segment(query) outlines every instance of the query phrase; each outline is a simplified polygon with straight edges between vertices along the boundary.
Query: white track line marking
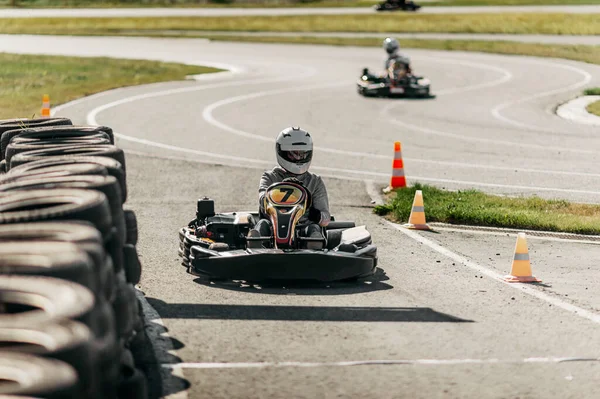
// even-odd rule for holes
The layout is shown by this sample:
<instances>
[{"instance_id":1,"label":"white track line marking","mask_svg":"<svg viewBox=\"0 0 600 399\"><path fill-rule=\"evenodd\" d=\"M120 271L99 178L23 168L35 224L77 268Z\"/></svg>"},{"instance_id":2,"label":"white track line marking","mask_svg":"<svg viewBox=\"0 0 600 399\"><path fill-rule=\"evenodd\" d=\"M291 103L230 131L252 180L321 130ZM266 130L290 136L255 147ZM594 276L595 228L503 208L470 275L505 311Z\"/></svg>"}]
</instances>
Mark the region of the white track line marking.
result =
<instances>
[{"instance_id":1,"label":"white track line marking","mask_svg":"<svg viewBox=\"0 0 600 399\"><path fill-rule=\"evenodd\" d=\"M554 132L554 130L531 125L516 121L502 115L501 112L509 107L536 99L577 89L582 87L591 81L592 77L587 71L572 66L548 62L539 62L531 61L527 63L542 65L548 65L573 71L583 76L582 80L569 86L540 93L534 95L521 98L517 100L505 102L494 107L491 111L492 115L497 119L514 126L529 129L548 132Z\"/></svg>"},{"instance_id":2,"label":"white track line marking","mask_svg":"<svg viewBox=\"0 0 600 399\"><path fill-rule=\"evenodd\" d=\"M98 125L97 115L101 112L114 107L139 100L180 93L198 91L213 88L235 85L241 85L285 81L311 76L317 73L313 68L298 76L272 79L260 79L243 82L230 82L205 85L198 87L172 89L138 95L111 102L92 109L87 116L87 123L91 125ZM203 117L210 123L224 130L243 136L261 140L269 141L273 139L236 129L214 119L212 112L219 106L246 99L265 95L282 93L287 89L280 89L261 92L243 96L238 96L216 102L206 107L203 112ZM115 133L116 137L133 142L164 149L209 157L213 159L225 159L231 161L265 165L267 162L263 160L217 154L189 149L160 143L123 134ZM471 186L488 187L542 191L600 195L600 192L583 190L573 190L558 188L535 187L495 184L456 180L430 178L417 176L412 176L412 179L431 182L448 183ZM313 168L331 172L337 172L389 178L389 174L336 168L320 167ZM315 149L346 155L360 156L384 159L389 159L389 156L317 147ZM502 84L509 79L509 75L505 74L502 78L498 80L461 88L451 89L452 93L471 90L475 87L479 88ZM470 64L494 70L500 69L485 64L469 63L455 61L461 64ZM293 91L308 90L316 88L300 87L286 90ZM322 87L336 86L338 84L319 86Z\"/></svg>"},{"instance_id":3,"label":"white track line marking","mask_svg":"<svg viewBox=\"0 0 600 399\"><path fill-rule=\"evenodd\" d=\"M288 76L276 78L267 78L253 79L244 81L224 82L206 85L164 90L127 97L116 101L110 102L95 108L88 113L88 118L96 118L98 114L109 109L125 104L141 100L184 93L199 91L216 88L245 85L273 83L289 81L310 77L315 75L317 71L313 68L303 67L304 72L298 75ZM289 64L280 64L284 67ZM296 64L291 66L299 67Z\"/></svg>"},{"instance_id":4,"label":"white track line marking","mask_svg":"<svg viewBox=\"0 0 600 399\"><path fill-rule=\"evenodd\" d=\"M283 362L209 362L166 364L161 365L165 368L172 369L222 369L245 368L273 368L294 367L298 368L309 367L345 367L362 366L385 365L428 365L432 366L439 365L484 364L501 364L554 363L573 362L577 361L598 362L600 358L564 357L531 357L522 359L499 359L495 358L485 359L406 359L343 361L335 362L292 362L294 361Z\"/></svg>"},{"instance_id":5,"label":"white track line marking","mask_svg":"<svg viewBox=\"0 0 600 399\"><path fill-rule=\"evenodd\" d=\"M220 107L238 102L261 97L294 92L328 88L348 85L345 83L320 85L262 91L248 94L230 97L210 104L204 108L202 115L203 119L208 123L216 127L233 134L252 139L262 141L272 142L272 138L234 128L218 120L213 116L213 112ZM446 63L468 66L475 68L486 69L496 71L502 73L503 77L497 80L480 84L447 89L440 91L444 94L451 94L480 89L503 84L510 80L512 76L510 72L501 68L479 63L446 59ZM375 154L363 152L341 150L332 148L315 146L315 150L341 155L356 156L368 158L389 159L388 155ZM420 56L426 59L432 57Z\"/></svg>"},{"instance_id":6,"label":"white track line marking","mask_svg":"<svg viewBox=\"0 0 600 399\"><path fill-rule=\"evenodd\" d=\"M543 151L550 151L554 152L559 151L586 154L597 154L597 151L593 150L588 150L564 147L556 147L552 146L509 141L484 138L480 137L474 137L466 136L455 133L447 132L435 129L427 128L401 121L395 118L389 118L390 123L424 133L439 136L447 137L459 140L471 142L477 142L496 145L501 145L508 146L512 148L516 147L521 148L528 148ZM384 107L381 112L387 112L386 107Z\"/></svg>"},{"instance_id":7,"label":"white track line marking","mask_svg":"<svg viewBox=\"0 0 600 399\"><path fill-rule=\"evenodd\" d=\"M433 250L449 258L493 279L513 288L521 291L533 297L551 304L573 314L589 320L600 325L600 315L561 300L557 298L544 293L529 285L518 283L508 283L503 280L503 275L469 260L426 238L414 231L404 228L399 225L385 220L388 224L409 237L427 246Z\"/></svg>"},{"instance_id":8,"label":"white track line marking","mask_svg":"<svg viewBox=\"0 0 600 399\"><path fill-rule=\"evenodd\" d=\"M152 347L156 359L159 364L165 363L165 355L174 350L171 339L167 333L160 330L165 326L158 312L149 304L144 295L139 289L135 289L136 295L142 306L144 317L144 327ZM182 368L174 369L170 372L161 367L160 371L163 389L160 396L166 399L188 399L187 391L183 383L185 379ZM174 392L177 392L163 397L164 392ZM179 378L182 381L178 381L175 377Z\"/></svg>"},{"instance_id":9,"label":"white track line marking","mask_svg":"<svg viewBox=\"0 0 600 399\"><path fill-rule=\"evenodd\" d=\"M224 155L174 146L135 137L115 132L115 137L128 141L146 145L152 147L196 155L200 155L214 159L231 161L248 164L272 166L272 162L258 159ZM446 179L431 178L419 176L412 176L407 180L412 181L419 181L443 183L495 188L526 190L553 192L600 195L600 192L594 191L530 186L512 185L507 185L487 183ZM355 174L366 176L372 176L388 180L390 173L372 172L340 168L322 167L314 165L312 169L328 172L333 172ZM87 118L87 123L91 125L99 125L94 115L91 111ZM365 180L342 176L338 176L353 180Z\"/></svg>"}]
</instances>

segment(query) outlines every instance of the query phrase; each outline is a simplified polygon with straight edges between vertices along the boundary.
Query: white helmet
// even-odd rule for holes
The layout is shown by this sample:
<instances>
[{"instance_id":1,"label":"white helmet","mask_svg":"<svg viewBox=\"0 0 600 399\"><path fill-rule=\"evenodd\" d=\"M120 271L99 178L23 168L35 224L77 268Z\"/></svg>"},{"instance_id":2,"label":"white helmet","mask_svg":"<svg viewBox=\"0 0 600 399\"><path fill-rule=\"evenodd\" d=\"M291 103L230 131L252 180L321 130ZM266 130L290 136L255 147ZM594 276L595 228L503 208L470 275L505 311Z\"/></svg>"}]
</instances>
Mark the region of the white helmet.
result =
<instances>
[{"instance_id":1,"label":"white helmet","mask_svg":"<svg viewBox=\"0 0 600 399\"><path fill-rule=\"evenodd\" d=\"M313 149L313 144L312 139L309 133L297 127L290 127L281 131L278 136L275 144L277 160L281 167L290 173L297 175L301 175L308 171L312 159Z\"/></svg>"},{"instance_id":2,"label":"white helmet","mask_svg":"<svg viewBox=\"0 0 600 399\"><path fill-rule=\"evenodd\" d=\"M383 42L383 47L386 51L388 54L392 54L399 50L400 46L398 41L394 38L387 37Z\"/></svg>"}]
</instances>

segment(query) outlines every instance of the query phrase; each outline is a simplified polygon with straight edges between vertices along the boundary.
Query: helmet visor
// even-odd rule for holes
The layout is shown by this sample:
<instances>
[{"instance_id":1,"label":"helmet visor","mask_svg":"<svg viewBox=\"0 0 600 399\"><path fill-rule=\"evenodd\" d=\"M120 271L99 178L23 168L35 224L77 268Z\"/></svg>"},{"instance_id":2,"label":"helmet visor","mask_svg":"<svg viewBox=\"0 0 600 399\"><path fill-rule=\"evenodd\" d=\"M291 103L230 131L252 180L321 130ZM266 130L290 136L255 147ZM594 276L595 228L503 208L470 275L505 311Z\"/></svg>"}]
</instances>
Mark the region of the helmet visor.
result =
<instances>
[{"instance_id":1,"label":"helmet visor","mask_svg":"<svg viewBox=\"0 0 600 399\"><path fill-rule=\"evenodd\" d=\"M299 164L302 163L310 162L312 158L312 151L295 150L293 151L279 151L281 157L287 161Z\"/></svg>"}]
</instances>

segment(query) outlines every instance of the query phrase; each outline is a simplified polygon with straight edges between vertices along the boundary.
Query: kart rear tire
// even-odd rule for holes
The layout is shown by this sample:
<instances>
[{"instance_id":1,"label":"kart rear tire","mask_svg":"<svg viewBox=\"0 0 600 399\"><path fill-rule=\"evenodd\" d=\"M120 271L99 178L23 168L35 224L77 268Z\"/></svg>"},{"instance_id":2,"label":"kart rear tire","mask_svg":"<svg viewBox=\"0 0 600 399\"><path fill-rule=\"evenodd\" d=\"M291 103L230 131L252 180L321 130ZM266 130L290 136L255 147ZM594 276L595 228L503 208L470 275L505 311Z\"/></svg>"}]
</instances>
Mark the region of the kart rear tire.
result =
<instances>
[{"instance_id":1,"label":"kart rear tire","mask_svg":"<svg viewBox=\"0 0 600 399\"><path fill-rule=\"evenodd\" d=\"M0 387L0 394L5 394L39 396L48 399L76 399L80 398L78 391L78 381L77 374L74 368L66 363L58 360L43 358L32 355L5 351L0 353L0 380L12 381L12 384L6 384L5 387ZM20 375L21 381L12 378L15 374ZM26 377L27 381L23 381Z\"/></svg>"}]
</instances>

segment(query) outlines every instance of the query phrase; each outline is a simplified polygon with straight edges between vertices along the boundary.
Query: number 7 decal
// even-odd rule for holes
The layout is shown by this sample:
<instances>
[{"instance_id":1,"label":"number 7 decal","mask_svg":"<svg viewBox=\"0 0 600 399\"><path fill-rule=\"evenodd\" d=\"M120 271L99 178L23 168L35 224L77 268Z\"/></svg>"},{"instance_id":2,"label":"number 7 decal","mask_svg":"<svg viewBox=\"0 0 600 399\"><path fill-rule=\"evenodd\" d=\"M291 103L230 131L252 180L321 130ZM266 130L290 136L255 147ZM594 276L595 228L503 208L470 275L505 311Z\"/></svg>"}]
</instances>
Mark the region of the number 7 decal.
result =
<instances>
[{"instance_id":1,"label":"number 7 decal","mask_svg":"<svg viewBox=\"0 0 600 399\"><path fill-rule=\"evenodd\" d=\"M279 188L280 192L284 192L285 194L281 201L283 202L287 202L287 201L291 195L292 195L295 190L292 188Z\"/></svg>"}]
</instances>

